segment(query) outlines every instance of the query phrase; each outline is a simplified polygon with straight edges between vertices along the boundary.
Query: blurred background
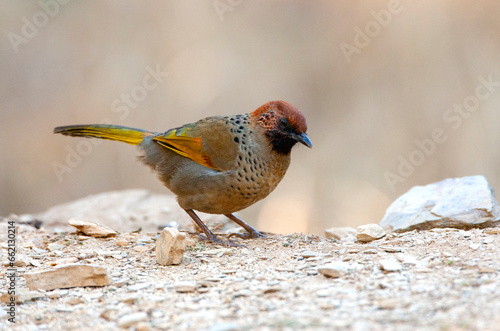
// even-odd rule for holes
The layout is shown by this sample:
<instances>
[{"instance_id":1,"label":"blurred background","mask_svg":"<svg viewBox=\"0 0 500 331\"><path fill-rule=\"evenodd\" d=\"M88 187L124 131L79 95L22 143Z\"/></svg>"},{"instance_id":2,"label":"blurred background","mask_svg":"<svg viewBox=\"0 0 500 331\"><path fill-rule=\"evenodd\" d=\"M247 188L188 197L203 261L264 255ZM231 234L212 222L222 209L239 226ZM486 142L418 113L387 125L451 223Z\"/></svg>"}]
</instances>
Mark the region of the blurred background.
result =
<instances>
[{"instance_id":1,"label":"blurred background","mask_svg":"<svg viewBox=\"0 0 500 331\"><path fill-rule=\"evenodd\" d=\"M424 185L447 178L483 174L494 188L500 189L500 26L498 1L255 1L233 0L186 1L70 1L66 0L0 1L0 215L40 212L51 206L101 192L142 187L159 194L167 192L148 168L134 160L138 152L129 145L113 142L76 139L52 134L54 126L105 122L161 131L209 116L250 112L269 100L283 99L297 106L306 116L313 149L297 146L292 153L292 164L282 183L268 198L240 213L245 220L263 230L284 233L300 232L322 234L324 229L333 226L353 226L380 221L392 201L415 185Z\"/></svg>"}]
</instances>

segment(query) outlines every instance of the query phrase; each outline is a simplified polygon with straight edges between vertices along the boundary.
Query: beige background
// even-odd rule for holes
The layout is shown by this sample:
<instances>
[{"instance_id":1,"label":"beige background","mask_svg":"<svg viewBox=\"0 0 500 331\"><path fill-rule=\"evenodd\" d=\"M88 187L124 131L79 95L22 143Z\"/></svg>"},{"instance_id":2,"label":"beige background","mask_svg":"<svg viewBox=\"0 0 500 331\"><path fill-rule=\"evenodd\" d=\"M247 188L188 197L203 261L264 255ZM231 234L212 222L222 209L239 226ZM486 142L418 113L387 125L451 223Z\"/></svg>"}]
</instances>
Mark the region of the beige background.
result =
<instances>
[{"instance_id":1,"label":"beige background","mask_svg":"<svg viewBox=\"0 0 500 331\"><path fill-rule=\"evenodd\" d=\"M298 231L320 234L325 227L379 222L391 201L415 185L423 185L449 177L484 174L495 189L500 189L500 86L495 88L474 106L474 96L482 77L500 82L500 3L496 1L255 1L72 1L62 4L48 0L47 15L36 1L2 1L0 6L0 214L38 212L50 206L99 192L131 188L145 188L158 193L166 191L147 168L135 161L136 150L131 146L114 142L82 145L79 140L52 134L52 127L69 124L96 123L106 119L119 124L161 131L211 115L250 112L268 100L283 99L296 105L307 117L313 149L298 146L293 152L291 168L280 186L269 198L241 213L246 220L264 230L286 233ZM384 176L388 171L398 175L401 158L418 157L416 142L431 138L437 128L447 137L400 181L391 186ZM147 67L168 73L161 83L144 96L138 94L148 72ZM457 122L446 122L454 105L470 101L475 110L454 118ZM143 99L125 113L121 96L134 92ZM84 154L78 162L67 164L68 151L79 148ZM56 176L54 164L66 165L71 170ZM347 44L359 47L347 58L343 51ZM366 29L372 36L360 37L358 32Z\"/></svg>"}]
</instances>

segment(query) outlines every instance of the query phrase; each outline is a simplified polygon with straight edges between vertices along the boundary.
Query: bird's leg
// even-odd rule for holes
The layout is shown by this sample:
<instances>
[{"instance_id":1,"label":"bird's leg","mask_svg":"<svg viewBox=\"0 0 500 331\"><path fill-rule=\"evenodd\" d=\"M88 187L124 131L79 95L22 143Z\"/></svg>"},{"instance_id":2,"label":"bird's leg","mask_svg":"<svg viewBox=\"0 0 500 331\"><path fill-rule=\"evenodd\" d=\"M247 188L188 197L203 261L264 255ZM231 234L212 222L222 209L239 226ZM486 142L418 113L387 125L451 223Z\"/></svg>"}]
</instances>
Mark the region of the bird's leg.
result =
<instances>
[{"instance_id":1,"label":"bird's leg","mask_svg":"<svg viewBox=\"0 0 500 331\"><path fill-rule=\"evenodd\" d=\"M225 214L226 218L227 217L245 229L248 233L249 234L245 234L233 233L228 237L234 236L237 236L244 239L266 237L265 235L261 233L245 222L239 218L232 214Z\"/></svg>"},{"instance_id":2,"label":"bird's leg","mask_svg":"<svg viewBox=\"0 0 500 331\"><path fill-rule=\"evenodd\" d=\"M184 210L187 212L187 213L201 230L203 231L205 235L207 240L211 241L212 243L221 245L229 247L242 247L242 245L238 244L235 242L230 240L226 241L224 241L215 236L201 220L195 212L191 209Z\"/></svg>"}]
</instances>

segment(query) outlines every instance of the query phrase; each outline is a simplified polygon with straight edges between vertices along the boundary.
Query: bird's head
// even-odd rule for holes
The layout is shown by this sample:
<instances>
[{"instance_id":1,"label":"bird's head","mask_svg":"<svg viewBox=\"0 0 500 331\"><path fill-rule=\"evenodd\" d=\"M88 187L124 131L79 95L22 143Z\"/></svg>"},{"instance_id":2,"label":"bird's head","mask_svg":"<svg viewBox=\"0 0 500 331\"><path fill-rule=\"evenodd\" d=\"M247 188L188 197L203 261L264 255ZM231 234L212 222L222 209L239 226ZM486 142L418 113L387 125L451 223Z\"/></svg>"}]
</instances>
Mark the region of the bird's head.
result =
<instances>
[{"instance_id":1,"label":"bird's head","mask_svg":"<svg viewBox=\"0 0 500 331\"><path fill-rule=\"evenodd\" d=\"M298 142L302 143L306 146L311 148L312 144L306 134L307 128L306 120L302 113L294 106L284 101L270 101L252 112L252 117L260 126L264 128L266 137L276 152L284 154L289 154L293 146Z\"/></svg>"}]
</instances>

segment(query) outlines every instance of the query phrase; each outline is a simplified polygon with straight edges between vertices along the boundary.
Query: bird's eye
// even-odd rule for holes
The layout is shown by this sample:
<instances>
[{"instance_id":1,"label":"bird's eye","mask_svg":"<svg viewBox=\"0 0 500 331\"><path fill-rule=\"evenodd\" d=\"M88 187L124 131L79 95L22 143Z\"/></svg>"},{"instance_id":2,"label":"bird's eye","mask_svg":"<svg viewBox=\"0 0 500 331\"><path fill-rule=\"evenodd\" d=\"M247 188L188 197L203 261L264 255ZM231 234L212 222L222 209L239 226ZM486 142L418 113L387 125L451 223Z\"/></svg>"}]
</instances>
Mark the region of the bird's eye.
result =
<instances>
[{"instance_id":1,"label":"bird's eye","mask_svg":"<svg viewBox=\"0 0 500 331\"><path fill-rule=\"evenodd\" d=\"M280 124L284 126L288 126L288 122L286 118L281 118L280 120Z\"/></svg>"}]
</instances>

